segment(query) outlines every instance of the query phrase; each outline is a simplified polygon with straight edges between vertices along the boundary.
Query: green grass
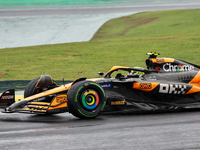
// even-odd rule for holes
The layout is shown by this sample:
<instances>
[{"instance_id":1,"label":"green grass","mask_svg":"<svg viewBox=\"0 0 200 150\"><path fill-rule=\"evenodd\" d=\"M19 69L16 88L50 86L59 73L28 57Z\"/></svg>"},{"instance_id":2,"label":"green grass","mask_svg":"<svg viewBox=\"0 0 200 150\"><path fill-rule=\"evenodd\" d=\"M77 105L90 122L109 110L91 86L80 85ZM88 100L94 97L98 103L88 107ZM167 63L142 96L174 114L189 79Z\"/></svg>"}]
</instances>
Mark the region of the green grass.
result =
<instances>
[{"instance_id":1,"label":"green grass","mask_svg":"<svg viewBox=\"0 0 200 150\"><path fill-rule=\"evenodd\" d=\"M0 49L0 58L1 62L0 69L0 76L5 76L0 78L1 81L10 80L30 80L39 76L42 74L50 74L54 79L59 80L63 78L66 80L73 80L80 77L100 77L97 73L99 71L105 72L115 65L119 65L132 67L136 66L145 67L145 60L147 57L145 54L152 51L161 53L161 57L169 57L183 60L200 65L200 61L199 57L200 51L200 9L196 9L192 10L184 10L164 11L150 12L137 14L111 20L106 23L100 28L91 41L87 42L73 43L50 45L36 46L16 48Z\"/></svg>"}]
</instances>

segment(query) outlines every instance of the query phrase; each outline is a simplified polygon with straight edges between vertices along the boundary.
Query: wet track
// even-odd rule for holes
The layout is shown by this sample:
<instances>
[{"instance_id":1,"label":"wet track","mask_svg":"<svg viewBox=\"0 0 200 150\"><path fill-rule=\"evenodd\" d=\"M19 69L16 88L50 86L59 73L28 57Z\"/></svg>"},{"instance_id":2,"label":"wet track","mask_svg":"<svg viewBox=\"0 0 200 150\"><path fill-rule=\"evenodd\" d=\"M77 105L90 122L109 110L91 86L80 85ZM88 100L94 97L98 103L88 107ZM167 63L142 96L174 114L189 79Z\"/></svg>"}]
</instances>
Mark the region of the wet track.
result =
<instances>
[{"instance_id":1,"label":"wet track","mask_svg":"<svg viewBox=\"0 0 200 150\"><path fill-rule=\"evenodd\" d=\"M158 113L160 114L136 114L132 113L120 114L104 114L95 119L85 120L80 120L67 113L49 116L18 114L0 114L0 149L7 150L15 149L19 150L44 149L42 150L57 149L61 149L70 150L74 149L78 150L83 149L87 150L100 149L112 150L121 149L150 150L177 150L200 149L200 111L194 110L190 112Z\"/></svg>"},{"instance_id":2,"label":"wet track","mask_svg":"<svg viewBox=\"0 0 200 150\"><path fill-rule=\"evenodd\" d=\"M65 6L44 6L16 7L4 7L0 8L0 48L19 47L37 45L64 43L85 41L89 41L93 36L96 31L107 21L111 19L136 13L150 11L161 10L184 9L189 9L200 8L200 0L194 0L194 1L162 3L151 3L129 4L121 4L99 5L87 5Z\"/></svg>"},{"instance_id":3,"label":"wet track","mask_svg":"<svg viewBox=\"0 0 200 150\"><path fill-rule=\"evenodd\" d=\"M119 114L104 114L95 119L85 120L81 120L76 118L70 114L67 113L49 116L34 115L26 114L4 114L0 113L0 150L15 150L13 149L22 150L34 150L38 149L43 150L55 149L66 150L78 150L82 149L89 150L101 150L99 149L112 150L121 149L125 150L129 149L140 150L195 150L200 149L200 110L191 110L193 111L168 113L150 114L137 114L133 113ZM90 13L98 14L98 12L105 13L121 13L133 11L134 12L151 11L156 10L173 9L200 8L200 5L191 5L179 5L175 6L171 5L165 6L151 6L131 7L112 8L86 9L81 8L77 10L73 9L67 10L66 8L62 9L55 9L51 10L47 9L34 11L29 10L5 11L3 16L18 15L35 15L34 13L41 15L51 15L55 13L59 15L67 13L72 15L75 14L92 14Z\"/></svg>"}]
</instances>

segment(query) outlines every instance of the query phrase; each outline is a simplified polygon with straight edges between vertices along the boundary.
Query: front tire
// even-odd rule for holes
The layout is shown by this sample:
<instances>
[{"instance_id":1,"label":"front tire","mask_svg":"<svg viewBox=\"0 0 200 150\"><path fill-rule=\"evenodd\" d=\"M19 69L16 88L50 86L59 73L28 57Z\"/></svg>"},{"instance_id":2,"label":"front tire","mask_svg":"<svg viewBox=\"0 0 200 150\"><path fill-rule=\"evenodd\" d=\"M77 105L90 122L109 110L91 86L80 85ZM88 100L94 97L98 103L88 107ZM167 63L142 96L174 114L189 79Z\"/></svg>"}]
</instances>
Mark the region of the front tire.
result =
<instances>
[{"instance_id":1,"label":"front tire","mask_svg":"<svg viewBox=\"0 0 200 150\"><path fill-rule=\"evenodd\" d=\"M69 89L68 94L68 104L69 112L71 113L75 116L82 119L85 118L94 118L98 116L104 108L106 101L104 90L97 84L91 81L81 81L77 83L76 83Z\"/></svg>"}]
</instances>

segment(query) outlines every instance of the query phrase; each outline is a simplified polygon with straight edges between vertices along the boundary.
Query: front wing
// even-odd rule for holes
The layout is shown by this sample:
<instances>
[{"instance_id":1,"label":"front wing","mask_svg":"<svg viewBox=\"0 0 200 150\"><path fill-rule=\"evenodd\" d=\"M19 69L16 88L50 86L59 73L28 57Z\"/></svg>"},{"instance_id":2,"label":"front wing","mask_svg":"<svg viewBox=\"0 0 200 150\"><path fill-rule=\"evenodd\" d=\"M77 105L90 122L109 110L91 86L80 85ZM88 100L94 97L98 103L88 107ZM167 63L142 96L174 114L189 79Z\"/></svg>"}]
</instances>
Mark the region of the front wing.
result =
<instances>
[{"instance_id":1,"label":"front wing","mask_svg":"<svg viewBox=\"0 0 200 150\"><path fill-rule=\"evenodd\" d=\"M66 112L68 111L67 102L67 96L66 92L63 94L57 94L47 95L40 97L35 96L31 98L20 100L15 101L15 90L13 89L11 89L6 91L1 95L0 100L0 108L4 109L3 113L22 112L30 113L45 114L52 114Z\"/></svg>"}]
</instances>

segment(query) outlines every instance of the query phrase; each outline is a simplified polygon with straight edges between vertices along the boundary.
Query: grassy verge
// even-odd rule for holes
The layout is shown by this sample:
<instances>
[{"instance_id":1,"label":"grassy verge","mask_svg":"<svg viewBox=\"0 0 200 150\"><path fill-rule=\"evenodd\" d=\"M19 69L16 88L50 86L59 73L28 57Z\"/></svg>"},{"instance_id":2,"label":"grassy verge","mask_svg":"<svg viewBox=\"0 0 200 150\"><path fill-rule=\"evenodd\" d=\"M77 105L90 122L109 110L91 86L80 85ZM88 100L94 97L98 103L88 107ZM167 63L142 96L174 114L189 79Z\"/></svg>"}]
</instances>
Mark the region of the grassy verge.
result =
<instances>
[{"instance_id":1,"label":"grassy verge","mask_svg":"<svg viewBox=\"0 0 200 150\"><path fill-rule=\"evenodd\" d=\"M18 48L0 49L0 58L1 62L0 73L0 81L13 80L30 80L39 76L42 74L49 74L56 80L60 80L64 78L67 80L73 80L79 77L99 77L97 73L99 71L107 72L112 66L117 65L128 66L132 67L136 66L145 67L146 52L156 51L161 53L161 56L166 57L170 57L185 60L200 65L200 61L199 57L200 51L200 9L195 9L193 10L186 10L164 11L150 12L137 14L116 19L111 20L104 24L94 36L92 40L88 42L72 43L51 45L35 46Z\"/></svg>"}]
</instances>

